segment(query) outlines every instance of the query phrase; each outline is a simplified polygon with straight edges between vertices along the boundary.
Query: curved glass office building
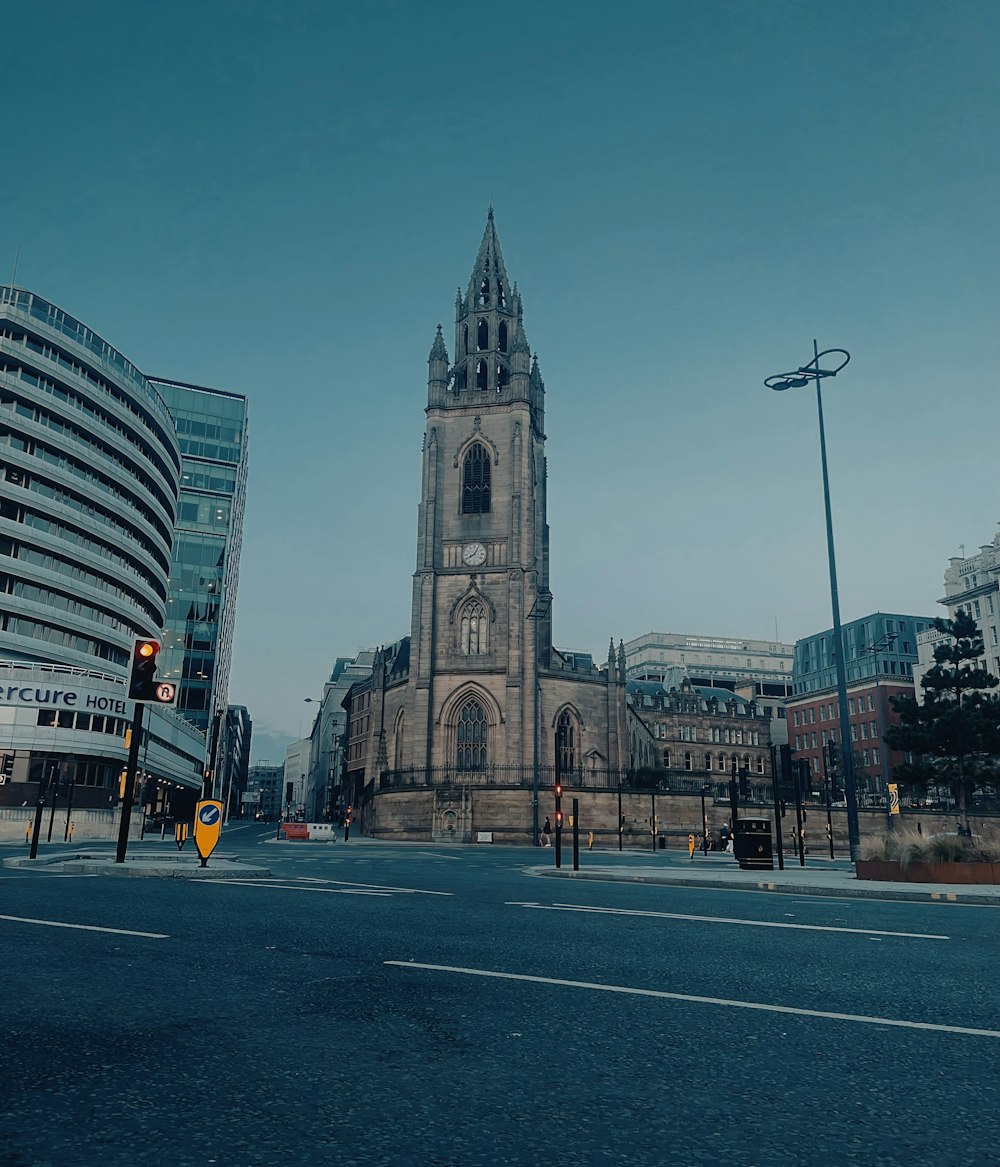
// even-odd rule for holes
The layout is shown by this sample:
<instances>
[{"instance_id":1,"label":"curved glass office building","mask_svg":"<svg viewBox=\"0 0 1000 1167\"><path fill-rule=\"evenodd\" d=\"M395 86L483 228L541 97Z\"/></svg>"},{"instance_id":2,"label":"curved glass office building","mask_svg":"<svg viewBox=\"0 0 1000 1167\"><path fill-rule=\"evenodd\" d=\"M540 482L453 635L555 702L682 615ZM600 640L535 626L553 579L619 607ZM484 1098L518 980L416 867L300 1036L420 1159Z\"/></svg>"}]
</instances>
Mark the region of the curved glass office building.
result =
<instances>
[{"instance_id":1,"label":"curved glass office building","mask_svg":"<svg viewBox=\"0 0 1000 1167\"><path fill-rule=\"evenodd\" d=\"M104 793L89 804L108 806L124 759L124 731L132 708L124 699L124 682L134 635L161 635L167 619L168 590L179 492L180 454L173 420L162 398L135 366L89 328L40 296L14 287L0 285L0 751L0 805L19 805L32 792L10 787L56 778ZM148 727L144 769L194 787L204 761L196 746L201 736L171 711L157 710Z\"/></svg>"}]
</instances>

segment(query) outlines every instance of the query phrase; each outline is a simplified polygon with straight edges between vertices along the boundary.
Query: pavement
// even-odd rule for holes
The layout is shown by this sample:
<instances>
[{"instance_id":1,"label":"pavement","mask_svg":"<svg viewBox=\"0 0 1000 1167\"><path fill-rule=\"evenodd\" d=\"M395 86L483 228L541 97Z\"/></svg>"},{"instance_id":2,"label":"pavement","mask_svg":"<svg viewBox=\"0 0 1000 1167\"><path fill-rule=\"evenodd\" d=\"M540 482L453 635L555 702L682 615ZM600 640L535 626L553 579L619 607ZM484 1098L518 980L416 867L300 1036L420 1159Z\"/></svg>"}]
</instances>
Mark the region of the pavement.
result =
<instances>
[{"instance_id":1,"label":"pavement","mask_svg":"<svg viewBox=\"0 0 1000 1167\"><path fill-rule=\"evenodd\" d=\"M991 884L979 885L932 883L906 884L858 879L849 860L807 859L807 867L786 863L785 870L757 871L740 869L731 855L697 855L693 861L678 857L677 852L668 852L669 859L656 859L650 854L642 865L636 864L637 854L623 854L622 860L609 862L606 853L581 854L581 870L573 871L571 850L564 848L562 868L556 868L553 864L526 868L531 875L566 879L648 883L697 888L770 892L798 895L919 902L943 902L988 905L1000 905L1000 886Z\"/></svg>"},{"instance_id":2,"label":"pavement","mask_svg":"<svg viewBox=\"0 0 1000 1167\"><path fill-rule=\"evenodd\" d=\"M237 856L211 856L208 867L202 867L196 855L145 853L135 848L121 864L116 863L114 852L94 849L55 852L39 856L33 860L26 855L4 857L1 864L6 868L43 868L50 874L193 879L259 879L271 877L270 869L244 862Z\"/></svg>"}]
</instances>

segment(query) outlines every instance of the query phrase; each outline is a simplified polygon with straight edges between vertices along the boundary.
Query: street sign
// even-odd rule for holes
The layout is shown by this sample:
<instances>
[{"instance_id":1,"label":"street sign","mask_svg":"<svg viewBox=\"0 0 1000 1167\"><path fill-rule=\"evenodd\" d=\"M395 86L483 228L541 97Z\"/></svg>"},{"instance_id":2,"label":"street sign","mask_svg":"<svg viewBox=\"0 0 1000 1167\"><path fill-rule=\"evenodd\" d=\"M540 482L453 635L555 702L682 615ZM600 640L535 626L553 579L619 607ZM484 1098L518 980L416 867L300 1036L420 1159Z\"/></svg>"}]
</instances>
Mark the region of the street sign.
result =
<instances>
[{"instance_id":1,"label":"street sign","mask_svg":"<svg viewBox=\"0 0 1000 1167\"><path fill-rule=\"evenodd\" d=\"M898 784L888 784L889 804L889 811L890 815L900 815L900 804L898 788Z\"/></svg>"},{"instance_id":2,"label":"street sign","mask_svg":"<svg viewBox=\"0 0 1000 1167\"><path fill-rule=\"evenodd\" d=\"M203 866L207 866L207 861L217 845L221 834L223 811L223 804L215 800L198 801L195 809L194 832L195 844Z\"/></svg>"}]
</instances>

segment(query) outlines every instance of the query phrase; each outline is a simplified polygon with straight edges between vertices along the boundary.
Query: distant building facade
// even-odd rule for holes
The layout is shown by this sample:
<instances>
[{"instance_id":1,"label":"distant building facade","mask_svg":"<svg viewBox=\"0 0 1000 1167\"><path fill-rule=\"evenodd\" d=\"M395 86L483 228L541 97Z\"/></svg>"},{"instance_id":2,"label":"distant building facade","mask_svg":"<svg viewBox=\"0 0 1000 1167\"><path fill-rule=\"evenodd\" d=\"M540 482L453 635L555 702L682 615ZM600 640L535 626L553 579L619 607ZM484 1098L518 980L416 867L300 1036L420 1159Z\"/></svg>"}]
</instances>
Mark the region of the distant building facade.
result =
<instances>
[{"instance_id":1,"label":"distant building facade","mask_svg":"<svg viewBox=\"0 0 1000 1167\"><path fill-rule=\"evenodd\" d=\"M877 613L843 625L847 682L849 730L856 781L861 792L882 793L893 769L904 761L904 754L887 750L884 740L887 727L899 722L890 701L899 694L913 695L918 636L930 626L931 617ZM831 761L828 743L841 744L833 634L831 629L796 642L795 650L794 694L787 706L789 743L794 754L808 760L817 785L828 775Z\"/></svg>"},{"instance_id":2,"label":"distant building facade","mask_svg":"<svg viewBox=\"0 0 1000 1167\"><path fill-rule=\"evenodd\" d=\"M248 772L246 798L243 804L243 818L258 818L268 821L277 821L281 816L283 809L285 766L268 761L261 761L251 766Z\"/></svg>"},{"instance_id":3,"label":"distant building facade","mask_svg":"<svg viewBox=\"0 0 1000 1167\"><path fill-rule=\"evenodd\" d=\"M673 684L678 672L695 685L733 689L737 685L755 681L768 696L785 697L791 682L794 646L780 642L693 634L650 632L625 642L626 675L629 680L649 680Z\"/></svg>"},{"instance_id":4,"label":"distant building facade","mask_svg":"<svg viewBox=\"0 0 1000 1167\"><path fill-rule=\"evenodd\" d=\"M669 689L655 681L627 681L628 700L631 709L648 727L657 747L656 768L664 771L662 786L667 789L697 791L708 785L728 782L733 772L744 773L751 786L758 784L769 786L771 781L770 734L771 720L762 717L756 704L727 690L693 685L687 679L678 687Z\"/></svg>"},{"instance_id":5,"label":"distant building facade","mask_svg":"<svg viewBox=\"0 0 1000 1167\"><path fill-rule=\"evenodd\" d=\"M983 545L972 557L951 557L944 578L945 595L937 601L946 608L947 619L954 619L959 611L965 611L976 623L983 638L984 650L981 660L982 666L995 676L1000 677L1000 531L990 544ZM918 700L922 694L919 681L934 663L933 650L937 645L949 639L931 627L918 636L918 661L914 669Z\"/></svg>"}]
</instances>

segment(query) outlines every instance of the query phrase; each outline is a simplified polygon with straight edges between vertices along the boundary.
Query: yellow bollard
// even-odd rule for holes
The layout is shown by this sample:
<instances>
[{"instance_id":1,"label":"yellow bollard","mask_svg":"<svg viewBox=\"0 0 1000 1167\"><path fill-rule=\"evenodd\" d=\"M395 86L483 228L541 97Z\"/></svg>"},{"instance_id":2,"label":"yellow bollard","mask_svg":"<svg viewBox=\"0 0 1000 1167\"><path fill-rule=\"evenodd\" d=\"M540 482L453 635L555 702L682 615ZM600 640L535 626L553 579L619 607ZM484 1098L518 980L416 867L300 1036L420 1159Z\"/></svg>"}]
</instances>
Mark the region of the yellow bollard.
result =
<instances>
[{"instance_id":1,"label":"yellow bollard","mask_svg":"<svg viewBox=\"0 0 1000 1167\"><path fill-rule=\"evenodd\" d=\"M26 825L25 843L30 845L31 837L31 825L30 820Z\"/></svg>"}]
</instances>

